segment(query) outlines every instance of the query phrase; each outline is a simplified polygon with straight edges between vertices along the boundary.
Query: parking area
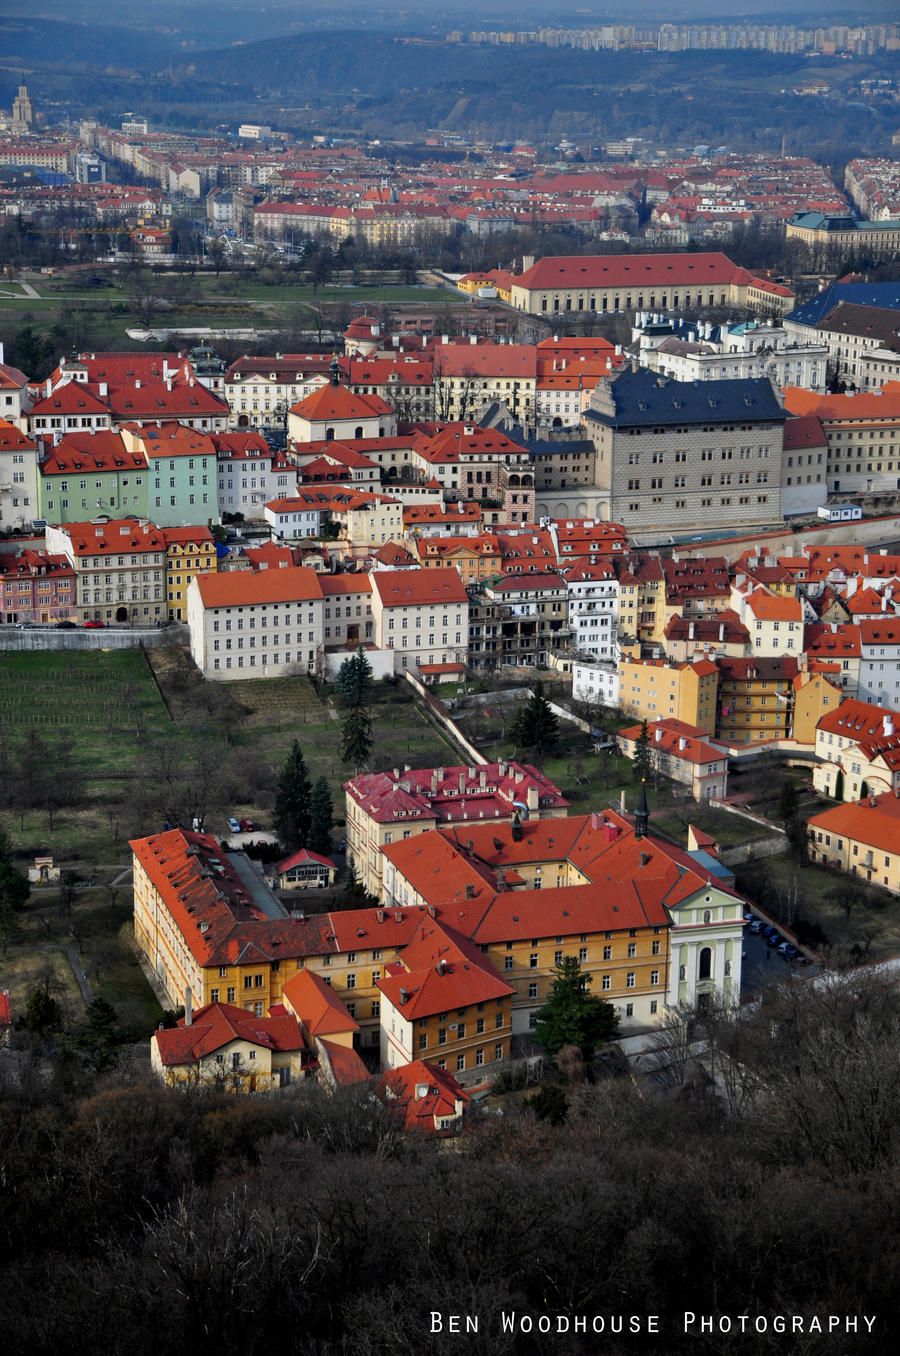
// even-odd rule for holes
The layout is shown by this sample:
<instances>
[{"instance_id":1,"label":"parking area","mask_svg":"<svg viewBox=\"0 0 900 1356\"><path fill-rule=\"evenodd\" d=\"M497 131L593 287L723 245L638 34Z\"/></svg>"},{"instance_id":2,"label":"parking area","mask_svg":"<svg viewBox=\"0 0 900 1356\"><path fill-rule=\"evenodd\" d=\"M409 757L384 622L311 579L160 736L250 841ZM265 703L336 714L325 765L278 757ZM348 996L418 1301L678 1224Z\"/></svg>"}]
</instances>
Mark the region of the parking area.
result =
<instances>
[{"instance_id":1,"label":"parking area","mask_svg":"<svg viewBox=\"0 0 900 1356\"><path fill-rule=\"evenodd\" d=\"M768 984L780 980L793 973L807 976L819 971L812 959L796 942L789 930L782 929L772 920L757 910L748 910L744 911L746 918L743 938L741 984L742 996L752 997ZM778 940L770 946L767 930L773 930ZM785 942L793 949L788 952L779 949Z\"/></svg>"}]
</instances>

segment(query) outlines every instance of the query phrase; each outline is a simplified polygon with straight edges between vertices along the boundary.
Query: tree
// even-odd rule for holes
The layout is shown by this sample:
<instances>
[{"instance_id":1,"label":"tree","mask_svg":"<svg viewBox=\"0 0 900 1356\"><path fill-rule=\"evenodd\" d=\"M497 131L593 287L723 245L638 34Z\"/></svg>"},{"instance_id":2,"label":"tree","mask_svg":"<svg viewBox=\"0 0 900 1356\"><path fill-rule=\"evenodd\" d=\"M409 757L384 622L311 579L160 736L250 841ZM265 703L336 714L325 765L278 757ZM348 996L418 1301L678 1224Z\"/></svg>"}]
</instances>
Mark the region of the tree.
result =
<instances>
[{"instance_id":1,"label":"tree","mask_svg":"<svg viewBox=\"0 0 900 1356\"><path fill-rule=\"evenodd\" d=\"M88 1006L86 1010L85 1021L77 1033L76 1041L87 1057L89 1063L96 1071L101 1072L111 1067L115 1060L115 1047L117 1039L117 1015L114 1008L102 997L97 997Z\"/></svg>"},{"instance_id":2,"label":"tree","mask_svg":"<svg viewBox=\"0 0 900 1356\"><path fill-rule=\"evenodd\" d=\"M518 712L510 727L510 737L517 745L531 749L538 754L546 753L554 744L558 736L558 721L545 695L542 682L538 681L533 689L531 698Z\"/></svg>"},{"instance_id":3,"label":"tree","mask_svg":"<svg viewBox=\"0 0 900 1356\"><path fill-rule=\"evenodd\" d=\"M5 959L8 946L18 931L18 915L24 906L30 892L29 882L13 867L11 846L6 832L0 829L0 944Z\"/></svg>"},{"instance_id":4,"label":"tree","mask_svg":"<svg viewBox=\"0 0 900 1356\"><path fill-rule=\"evenodd\" d=\"M328 854L331 846L331 832L333 825L333 808L331 795L325 775L321 775L313 785L310 801L310 811L311 819L308 846L313 852Z\"/></svg>"},{"instance_id":5,"label":"tree","mask_svg":"<svg viewBox=\"0 0 900 1356\"><path fill-rule=\"evenodd\" d=\"M45 985L39 983L29 992L21 1026L26 1030L41 1037L59 1030L62 1025L62 1013L59 1005L49 992Z\"/></svg>"},{"instance_id":6,"label":"tree","mask_svg":"<svg viewBox=\"0 0 900 1356\"><path fill-rule=\"evenodd\" d=\"M279 777L276 793L273 818L280 842L287 852L292 852L307 845L309 839L311 823L310 785L304 757L299 744L295 739Z\"/></svg>"},{"instance_id":7,"label":"tree","mask_svg":"<svg viewBox=\"0 0 900 1356\"><path fill-rule=\"evenodd\" d=\"M337 679L337 691L351 706L358 707L365 704L370 694L373 680L373 671L361 644L356 653L341 664Z\"/></svg>"},{"instance_id":8,"label":"tree","mask_svg":"<svg viewBox=\"0 0 900 1356\"><path fill-rule=\"evenodd\" d=\"M839 768L836 776L834 796L836 800L843 801L844 793L844 775L843 770Z\"/></svg>"},{"instance_id":9,"label":"tree","mask_svg":"<svg viewBox=\"0 0 900 1356\"><path fill-rule=\"evenodd\" d=\"M536 1041L554 1054L568 1044L580 1047L586 1060L590 1060L597 1045L614 1038L618 1025L618 1018L611 1004L588 993L591 976L582 972L578 958L566 955L556 967L556 975L549 1000L538 1010L534 1031Z\"/></svg>"},{"instance_id":10,"label":"tree","mask_svg":"<svg viewBox=\"0 0 900 1356\"><path fill-rule=\"evenodd\" d=\"M797 814L799 799L796 784L791 778L785 777L782 781L779 796L777 813L780 820L785 824L794 819Z\"/></svg>"},{"instance_id":11,"label":"tree","mask_svg":"<svg viewBox=\"0 0 900 1356\"><path fill-rule=\"evenodd\" d=\"M648 723L645 718L641 723L640 732L635 744L635 751L632 769L633 776L640 781L647 781L651 776L653 769L652 748L648 730Z\"/></svg>"},{"instance_id":12,"label":"tree","mask_svg":"<svg viewBox=\"0 0 900 1356\"><path fill-rule=\"evenodd\" d=\"M343 725L341 753L342 761L353 766L357 774L366 765L374 745L370 715L361 707L353 707Z\"/></svg>"}]
</instances>

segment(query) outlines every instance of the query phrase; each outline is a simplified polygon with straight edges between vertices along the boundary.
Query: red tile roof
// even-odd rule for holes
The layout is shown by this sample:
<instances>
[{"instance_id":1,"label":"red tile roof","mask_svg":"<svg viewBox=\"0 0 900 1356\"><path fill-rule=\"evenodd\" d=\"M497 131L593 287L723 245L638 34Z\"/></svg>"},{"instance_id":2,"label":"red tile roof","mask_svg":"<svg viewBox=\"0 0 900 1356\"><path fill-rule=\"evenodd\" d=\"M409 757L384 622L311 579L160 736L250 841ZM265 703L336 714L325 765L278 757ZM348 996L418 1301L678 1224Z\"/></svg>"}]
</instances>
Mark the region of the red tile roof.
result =
<instances>
[{"instance_id":1,"label":"red tile roof","mask_svg":"<svg viewBox=\"0 0 900 1356\"><path fill-rule=\"evenodd\" d=\"M420 923L416 933L404 949L400 960L385 967L386 973L377 985L387 999L410 1021L438 1013L512 995L515 991L485 958L478 947L459 932L435 918L425 917Z\"/></svg>"},{"instance_id":2,"label":"red tile roof","mask_svg":"<svg viewBox=\"0 0 900 1356\"><path fill-rule=\"evenodd\" d=\"M158 1030L154 1036L162 1063L169 1067L197 1062L238 1040L281 1053L303 1049L303 1039L296 1019L291 1015L258 1017L236 1006L212 1002L198 1010L189 1026L182 1016L176 1028Z\"/></svg>"},{"instance_id":3,"label":"red tile roof","mask_svg":"<svg viewBox=\"0 0 900 1356\"><path fill-rule=\"evenodd\" d=\"M468 602L468 595L458 571L452 567L437 567L433 569L422 570L376 571L371 574L373 590L377 593L383 607L433 606L443 604L460 604Z\"/></svg>"},{"instance_id":4,"label":"red tile roof","mask_svg":"<svg viewBox=\"0 0 900 1356\"><path fill-rule=\"evenodd\" d=\"M198 576L196 582L204 607L224 607L321 600L322 594L319 575L307 565L287 568L252 571L232 571Z\"/></svg>"},{"instance_id":5,"label":"red tile roof","mask_svg":"<svg viewBox=\"0 0 900 1356\"><path fill-rule=\"evenodd\" d=\"M354 1033L359 1031L359 1026L349 1012L344 1002L320 976L311 970L302 969L285 982L282 992L282 1000L285 1006L301 1023L312 1038L338 1034Z\"/></svg>"},{"instance_id":6,"label":"red tile roof","mask_svg":"<svg viewBox=\"0 0 900 1356\"><path fill-rule=\"evenodd\" d=\"M385 1072L376 1090L383 1096L389 1105L396 1104L403 1116L405 1129L448 1134L437 1129L439 1121L458 1117L458 1107L471 1103L471 1097L446 1070L420 1060L416 1060Z\"/></svg>"}]
</instances>

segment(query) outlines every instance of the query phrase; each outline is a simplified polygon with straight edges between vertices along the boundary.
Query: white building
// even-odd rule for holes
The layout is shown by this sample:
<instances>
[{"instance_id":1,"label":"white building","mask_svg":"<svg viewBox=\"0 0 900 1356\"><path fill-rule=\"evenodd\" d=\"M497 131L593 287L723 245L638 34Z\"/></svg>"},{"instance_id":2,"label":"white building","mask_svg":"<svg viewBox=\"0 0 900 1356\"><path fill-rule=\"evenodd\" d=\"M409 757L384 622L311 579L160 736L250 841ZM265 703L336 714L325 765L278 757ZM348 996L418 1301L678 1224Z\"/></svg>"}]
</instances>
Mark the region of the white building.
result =
<instances>
[{"instance_id":1,"label":"white building","mask_svg":"<svg viewBox=\"0 0 900 1356\"><path fill-rule=\"evenodd\" d=\"M768 377L779 387L797 385L820 393L825 390L828 347L824 342L802 343L771 322L749 321L727 327L701 321L680 321L641 313L632 331L634 340L639 346L641 364L682 381Z\"/></svg>"},{"instance_id":2,"label":"white building","mask_svg":"<svg viewBox=\"0 0 900 1356\"><path fill-rule=\"evenodd\" d=\"M212 435L212 440L216 450L218 505L219 514L241 514L245 518L262 518L264 505L269 501L287 497L296 491L298 474L297 469L282 453L274 452L260 434L251 432Z\"/></svg>"},{"instance_id":3,"label":"white building","mask_svg":"<svg viewBox=\"0 0 900 1356\"><path fill-rule=\"evenodd\" d=\"M286 676L298 672L314 672L323 638L323 596L318 575L309 567L290 567L249 572L232 572L196 576L188 587L187 612L192 657L205 678L221 680Z\"/></svg>"},{"instance_id":4,"label":"white building","mask_svg":"<svg viewBox=\"0 0 900 1356\"><path fill-rule=\"evenodd\" d=\"M572 676L573 680L572 693L573 700L581 701L594 705L615 709L620 706L620 683L617 662L597 662L589 663L574 661L572 668Z\"/></svg>"},{"instance_id":5,"label":"white building","mask_svg":"<svg viewBox=\"0 0 900 1356\"><path fill-rule=\"evenodd\" d=\"M878 618L859 618L860 646L860 661L858 699L900 712L900 618L890 613Z\"/></svg>"},{"instance_id":6,"label":"white building","mask_svg":"<svg viewBox=\"0 0 900 1356\"><path fill-rule=\"evenodd\" d=\"M29 525L38 512L38 450L36 444L11 422L0 420L0 530Z\"/></svg>"},{"instance_id":7,"label":"white building","mask_svg":"<svg viewBox=\"0 0 900 1356\"><path fill-rule=\"evenodd\" d=\"M594 660L617 664L620 654L617 638L619 586L614 570L609 564L581 562L569 570L566 576L569 636L569 647L584 657L591 656Z\"/></svg>"},{"instance_id":8,"label":"white building","mask_svg":"<svg viewBox=\"0 0 900 1356\"><path fill-rule=\"evenodd\" d=\"M375 644L380 648L393 650L395 654L395 670L427 671L428 666L454 663L465 658L468 642L468 595L459 573L451 566L417 571L403 570L373 571L370 576L372 587L372 608Z\"/></svg>"}]
</instances>

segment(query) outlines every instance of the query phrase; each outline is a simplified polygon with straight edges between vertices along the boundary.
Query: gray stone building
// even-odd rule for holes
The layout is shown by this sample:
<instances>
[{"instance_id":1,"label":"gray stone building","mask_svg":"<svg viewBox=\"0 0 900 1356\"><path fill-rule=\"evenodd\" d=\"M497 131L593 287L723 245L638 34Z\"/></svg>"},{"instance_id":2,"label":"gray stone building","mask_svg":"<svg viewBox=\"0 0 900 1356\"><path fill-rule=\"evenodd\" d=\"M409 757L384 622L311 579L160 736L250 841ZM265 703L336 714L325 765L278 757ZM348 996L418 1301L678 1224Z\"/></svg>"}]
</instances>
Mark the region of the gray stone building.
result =
<instances>
[{"instance_id":1,"label":"gray stone building","mask_svg":"<svg viewBox=\"0 0 900 1356\"><path fill-rule=\"evenodd\" d=\"M596 449L596 486L602 501L603 517L622 523L632 532L700 533L721 527L748 528L778 524L782 519L781 498L784 424L788 417L771 382L765 378L680 382L653 372L628 368L599 383L584 417Z\"/></svg>"}]
</instances>

